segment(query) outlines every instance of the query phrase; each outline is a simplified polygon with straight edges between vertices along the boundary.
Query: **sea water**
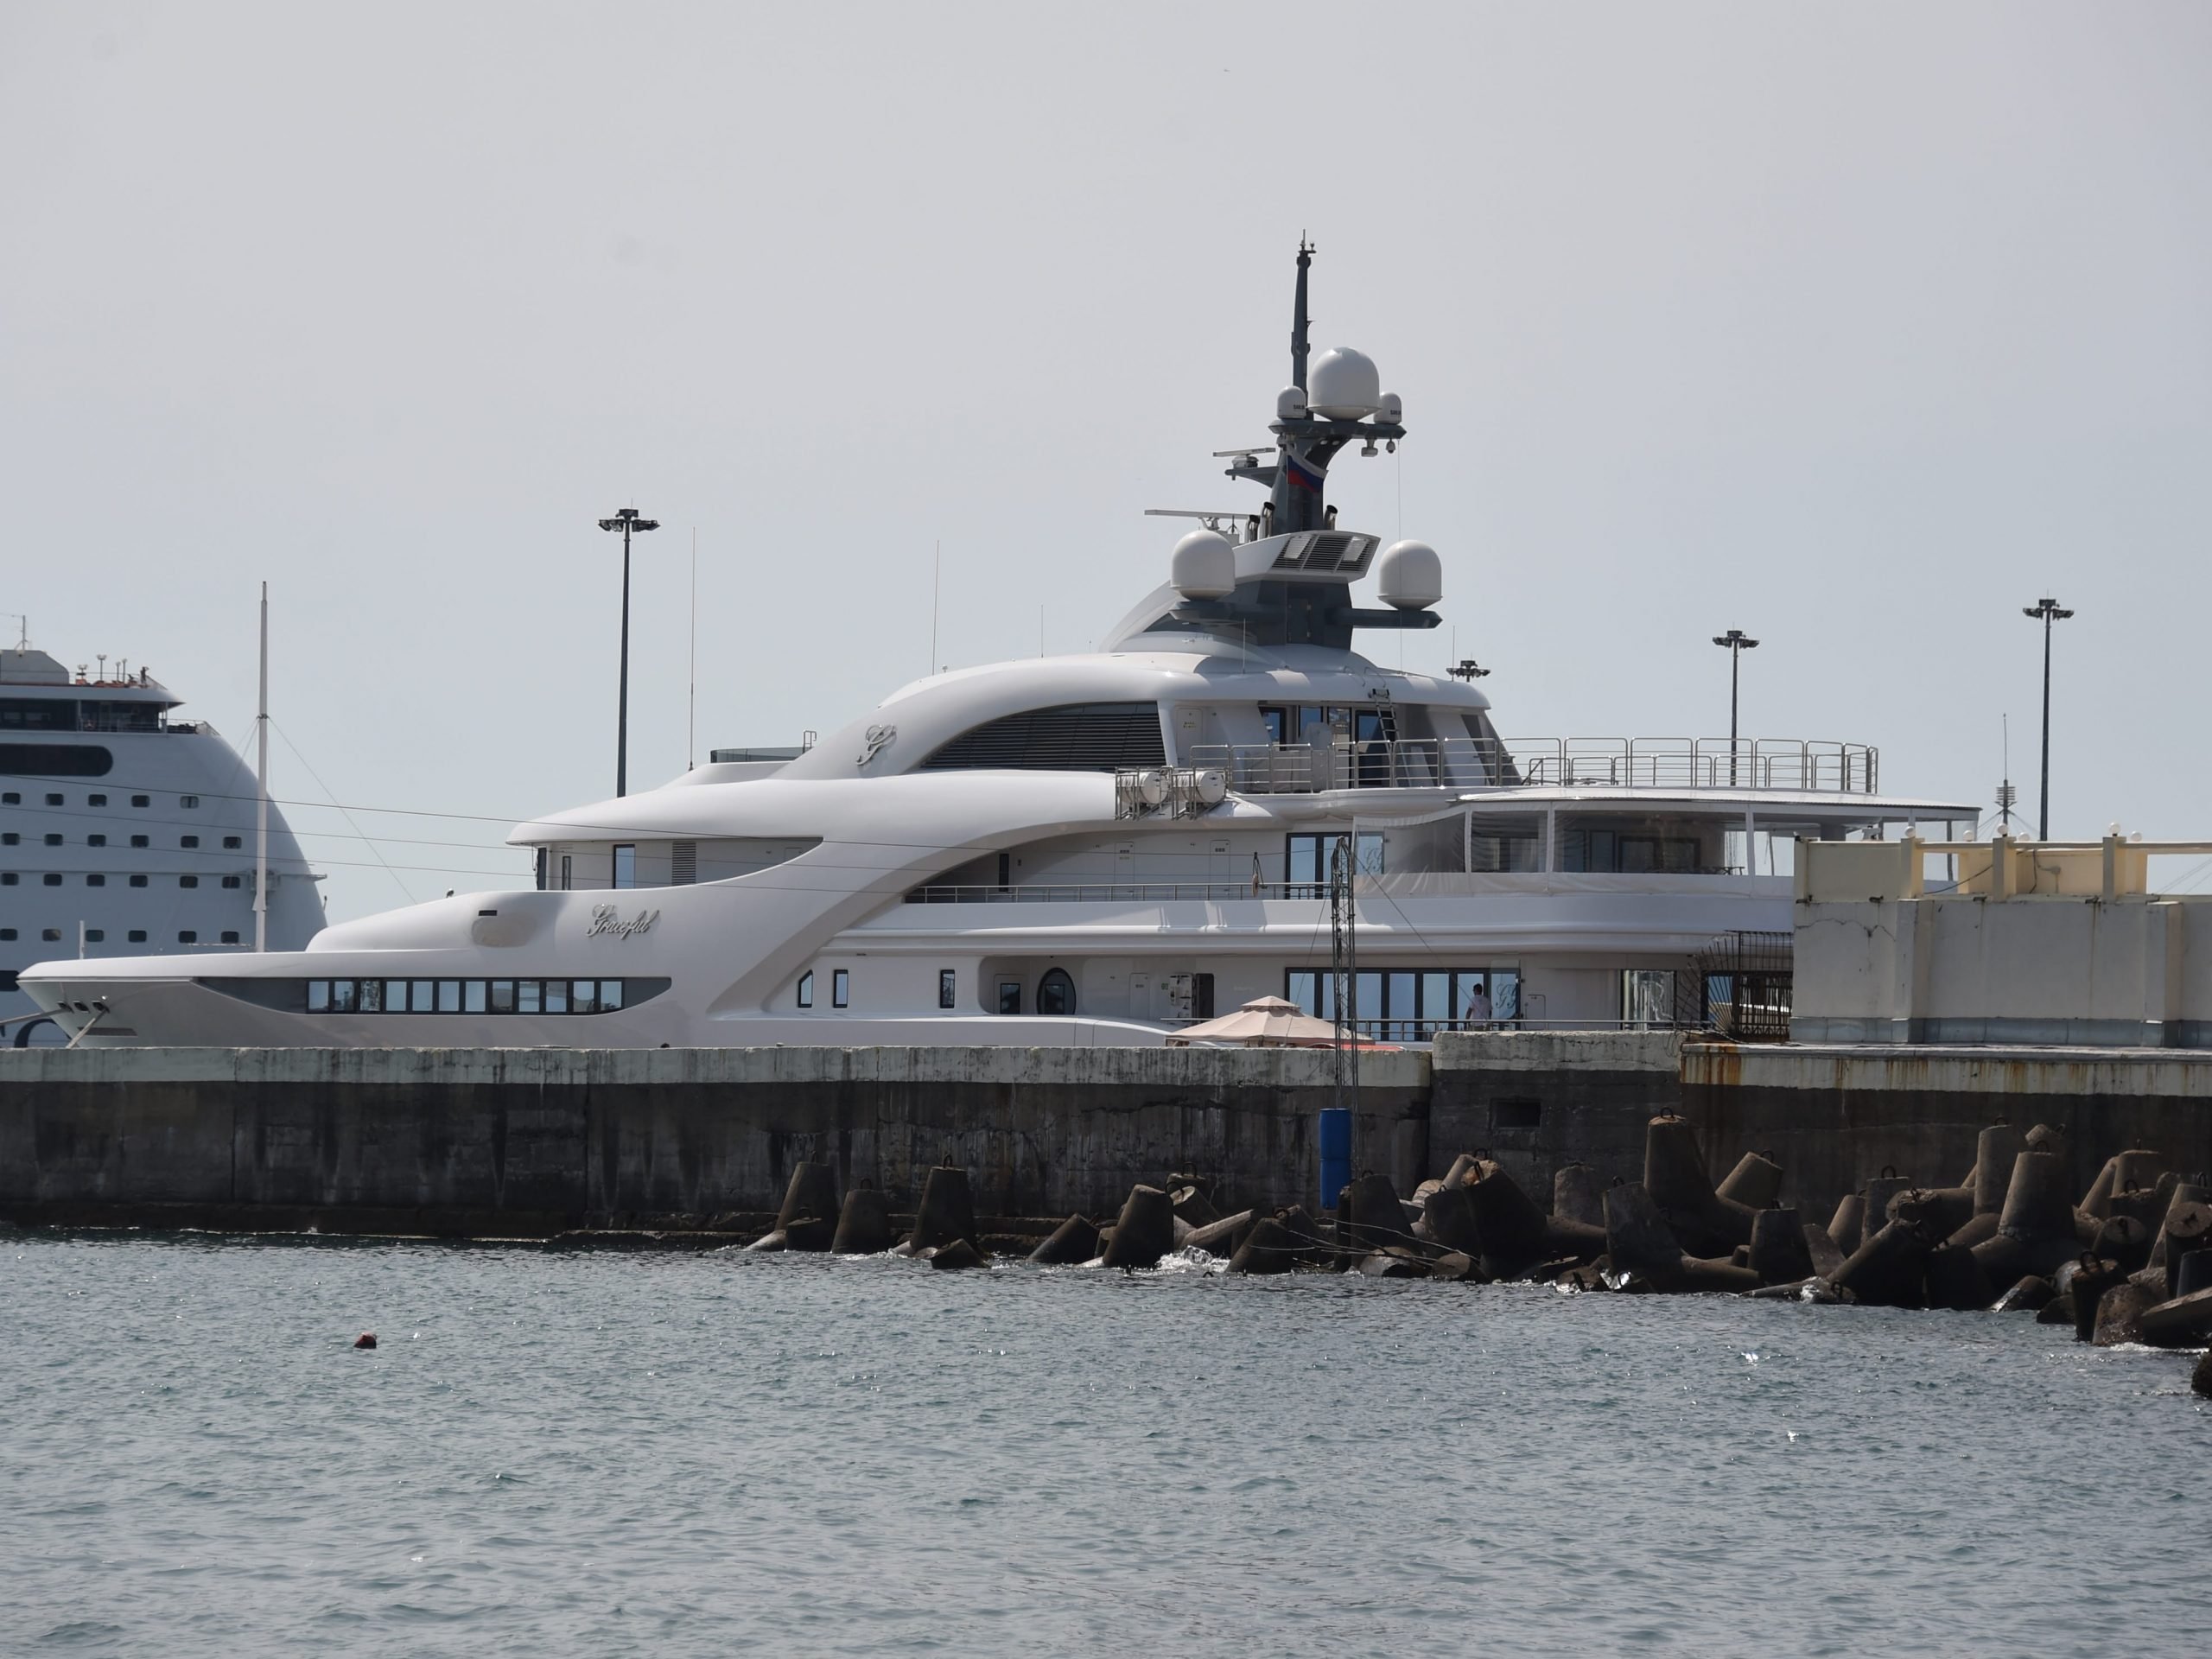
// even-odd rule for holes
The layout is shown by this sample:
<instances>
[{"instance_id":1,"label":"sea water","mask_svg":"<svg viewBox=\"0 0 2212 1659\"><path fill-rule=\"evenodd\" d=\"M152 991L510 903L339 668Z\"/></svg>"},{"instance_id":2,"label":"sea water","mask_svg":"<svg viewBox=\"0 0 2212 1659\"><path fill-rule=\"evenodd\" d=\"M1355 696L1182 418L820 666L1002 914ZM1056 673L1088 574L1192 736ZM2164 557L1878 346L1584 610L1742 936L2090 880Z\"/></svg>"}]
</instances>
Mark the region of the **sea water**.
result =
<instances>
[{"instance_id":1,"label":"sea water","mask_svg":"<svg viewBox=\"0 0 2212 1659\"><path fill-rule=\"evenodd\" d=\"M2094 1654L2193 1650L2206 1630L2203 1529L2212 1420L2176 1355L2091 1349L2029 1319L1312 1276L1238 1281L1185 1263L1143 1274L1005 1267L956 1275L902 1261L217 1237L12 1234L0 1239L0 1650L188 1654Z\"/></svg>"}]
</instances>

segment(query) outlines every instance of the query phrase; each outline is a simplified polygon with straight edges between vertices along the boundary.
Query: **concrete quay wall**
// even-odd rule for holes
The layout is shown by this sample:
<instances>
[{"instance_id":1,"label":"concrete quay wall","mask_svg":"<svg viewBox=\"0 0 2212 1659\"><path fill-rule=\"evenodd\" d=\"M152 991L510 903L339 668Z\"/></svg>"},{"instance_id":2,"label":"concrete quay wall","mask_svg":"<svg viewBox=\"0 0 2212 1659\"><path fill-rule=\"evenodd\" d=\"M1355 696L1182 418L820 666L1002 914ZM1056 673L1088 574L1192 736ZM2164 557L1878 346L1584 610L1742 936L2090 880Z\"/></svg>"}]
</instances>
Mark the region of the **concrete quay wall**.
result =
<instances>
[{"instance_id":1,"label":"concrete quay wall","mask_svg":"<svg viewBox=\"0 0 2212 1659\"><path fill-rule=\"evenodd\" d=\"M296 1050L149 1049L0 1051L0 1217L20 1221L264 1212L373 1230L533 1233L577 1226L640 1225L776 1208L794 1164L811 1159L835 1166L842 1191L868 1180L908 1205L930 1165L950 1161L969 1170L979 1211L988 1215L1114 1214L1133 1185L1184 1170L1211 1175L1242 1204L1313 1203L1319 1178L1314 1116L1333 1096L1333 1057L1310 1050L795 1048L693 1050ZM1425 1157L1429 1057L1412 1051L1364 1055L1355 1138L1363 1160L1411 1185Z\"/></svg>"}]
</instances>

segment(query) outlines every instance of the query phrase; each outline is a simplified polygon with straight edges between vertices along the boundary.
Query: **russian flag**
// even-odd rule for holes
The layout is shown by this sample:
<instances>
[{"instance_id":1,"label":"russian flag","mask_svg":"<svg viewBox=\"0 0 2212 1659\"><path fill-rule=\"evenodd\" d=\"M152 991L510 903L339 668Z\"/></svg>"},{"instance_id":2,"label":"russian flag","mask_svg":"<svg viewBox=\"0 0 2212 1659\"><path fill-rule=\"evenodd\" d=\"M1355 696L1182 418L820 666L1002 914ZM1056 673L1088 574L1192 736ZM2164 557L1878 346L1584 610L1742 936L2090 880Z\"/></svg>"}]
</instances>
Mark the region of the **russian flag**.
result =
<instances>
[{"instance_id":1,"label":"russian flag","mask_svg":"<svg viewBox=\"0 0 2212 1659\"><path fill-rule=\"evenodd\" d=\"M1284 463L1287 477L1293 485L1319 493L1324 488L1325 474L1322 469L1314 467L1304 460L1294 451L1285 451Z\"/></svg>"}]
</instances>

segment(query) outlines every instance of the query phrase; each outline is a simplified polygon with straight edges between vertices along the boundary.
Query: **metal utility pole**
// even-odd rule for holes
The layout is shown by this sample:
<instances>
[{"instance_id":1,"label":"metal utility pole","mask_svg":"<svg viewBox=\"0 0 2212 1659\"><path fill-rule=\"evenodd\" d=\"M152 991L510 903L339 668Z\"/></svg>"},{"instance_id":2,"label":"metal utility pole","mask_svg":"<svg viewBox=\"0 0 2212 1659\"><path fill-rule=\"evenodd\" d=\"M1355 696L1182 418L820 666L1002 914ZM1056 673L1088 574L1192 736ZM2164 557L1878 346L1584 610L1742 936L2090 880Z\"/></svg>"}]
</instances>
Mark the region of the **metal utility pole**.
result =
<instances>
[{"instance_id":1,"label":"metal utility pole","mask_svg":"<svg viewBox=\"0 0 2212 1659\"><path fill-rule=\"evenodd\" d=\"M1737 784L1737 753L1738 736L1739 654L1745 650L1756 648L1760 642L1745 635L1741 630L1732 628L1724 635L1713 637L1713 644L1730 650L1732 661L1731 676L1731 713L1730 733L1731 769L1730 783L1732 787Z\"/></svg>"},{"instance_id":2,"label":"metal utility pole","mask_svg":"<svg viewBox=\"0 0 2212 1659\"><path fill-rule=\"evenodd\" d=\"M640 518L635 507L625 507L613 517L597 521L603 531L621 532L623 538L623 564L616 797L626 796L626 744L630 620L631 543L632 533L658 530L658 521Z\"/></svg>"},{"instance_id":3,"label":"metal utility pole","mask_svg":"<svg viewBox=\"0 0 2212 1659\"><path fill-rule=\"evenodd\" d=\"M2069 620L2075 613L2070 609L2061 607L2054 598L2047 596L2040 599L2035 607L2023 608L2023 613L2031 619L2041 619L2044 628L2042 749L2038 841L2049 840L2049 784L2050 745L2051 626L2057 620Z\"/></svg>"}]
</instances>

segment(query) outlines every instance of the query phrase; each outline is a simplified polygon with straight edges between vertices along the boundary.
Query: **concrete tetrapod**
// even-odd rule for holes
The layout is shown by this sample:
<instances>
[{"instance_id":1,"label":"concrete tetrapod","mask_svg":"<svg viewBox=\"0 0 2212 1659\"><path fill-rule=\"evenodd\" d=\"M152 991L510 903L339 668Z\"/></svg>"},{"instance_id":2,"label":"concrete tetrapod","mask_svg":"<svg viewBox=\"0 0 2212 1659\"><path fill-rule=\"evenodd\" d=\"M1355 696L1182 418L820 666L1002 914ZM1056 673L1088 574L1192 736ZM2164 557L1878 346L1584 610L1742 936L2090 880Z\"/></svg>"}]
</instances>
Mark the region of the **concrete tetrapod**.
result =
<instances>
[{"instance_id":1,"label":"concrete tetrapod","mask_svg":"<svg viewBox=\"0 0 2212 1659\"><path fill-rule=\"evenodd\" d=\"M1891 1211L1892 1202L1902 1193L1913 1190L1914 1183L1908 1178L1894 1176L1878 1176L1868 1180L1866 1188L1866 1210L1861 1237L1862 1245L1896 1218Z\"/></svg>"},{"instance_id":2,"label":"concrete tetrapod","mask_svg":"<svg viewBox=\"0 0 2212 1659\"><path fill-rule=\"evenodd\" d=\"M1589 1165L1577 1161L1562 1166L1554 1174L1553 1219L1572 1222L1602 1233L1605 1230L1604 1189L1596 1173Z\"/></svg>"},{"instance_id":3,"label":"concrete tetrapod","mask_svg":"<svg viewBox=\"0 0 2212 1659\"><path fill-rule=\"evenodd\" d=\"M1133 1186L1116 1223L1112 1237L1103 1249L1103 1266L1133 1270L1152 1268L1174 1248L1174 1213L1168 1194L1161 1189L1140 1184Z\"/></svg>"},{"instance_id":4,"label":"concrete tetrapod","mask_svg":"<svg viewBox=\"0 0 2212 1659\"><path fill-rule=\"evenodd\" d=\"M2140 1314L2139 1327L2142 1340L2164 1345L2196 1344L2212 1334L2212 1288L2206 1288L2152 1305Z\"/></svg>"},{"instance_id":5,"label":"concrete tetrapod","mask_svg":"<svg viewBox=\"0 0 2212 1659\"><path fill-rule=\"evenodd\" d=\"M1630 1274L1655 1289L1670 1292L1738 1292L1759 1288L1758 1275L1749 1268L1736 1268L1725 1260L1701 1259L1687 1255L1647 1191L1640 1183L1625 1183L1608 1189L1605 1197L1608 1252L1614 1273Z\"/></svg>"},{"instance_id":6,"label":"concrete tetrapod","mask_svg":"<svg viewBox=\"0 0 2212 1659\"><path fill-rule=\"evenodd\" d=\"M1071 1216L1026 1259L1036 1265L1082 1265L1099 1255L1097 1224L1078 1213Z\"/></svg>"},{"instance_id":7,"label":"concrete tetrapod","mask_svg":"<svg viewBox=\"0 0 2212 1659\"><path fill-rule=\"evenodd\" d=\"M2200 1357L2191 1376L2192 1391L2202 1396L2212 1397L2212 1349L2208 1349L2207 1352Z\"/></svg>"},{"instance_id":8,"label":"concrete tetrapod","mask_svg":"<svg viewBox=\"0 0 2212 1659\"><path fill-rule=\"evenodd\" d=\"M2188 1296L2212 1287L2212 1249L2197 1249L2181 1255L2168 1268L2171 1287L2174 1296Z\"/></svg>"},{"instance_id":9,"label":"concrete tetrapod","mask_svg":"<svg viewBox=\"0 0 2212 1659\"><path fill-rule=\"evenodd\" d=\"M1992 1312L2038 1312L2056 1298L2057 1293L2049 1281L2040 1276L2030 1275L2021 1279L1993 1305Z\"/></svg>"},{"instance_id":10,"label":"concrete tetrapod","mask_svg":"<svg viewBox=\"0 0 2212 1659\"><path fill-rule=\"evenodd\" d=\"M2158 1300L2149 1290L2126 1281L2107 1288L2099 1299L2094 1316L2091 1339L2095 1346L2106 1347L2141 1341L2143 1334L2142 1320L2145 1313Z\"/></svg>"},{"instance_id":11,"label":"concrete tetrapod","mask_svg":"<svg viewBox=\"0 0 2212 1659\"><path fill-rule=\"evenodd\" d=\"M1827 1230L1814 1223L1804 1223L1802 1230L1812 1263L1814 1273L1824 1280L1831 1279L1847 1260L1847 1253L1840 1249Z\"/></svg>"},{"instance_id":12,"label":"concrete tetrapod","mask_svg":"<svg viewBox=\"0 0 2212 1659\"><path fill-rule=\"evenodd\" d=\"M1974 1194L1971 1187L1953 1188L1911 1188L1895 1196L1890 1204L1888 1219L1906 1221L1921 1227L1932 1236L1948 1240L1972 1220L1974 1214Z\"/></svg>"},{"instance_id":13,"label":"concrete tetrapod","mask_svg":"<svg viewBox=\"0 0 2212 1659\"><path fill-rule=\"evenodd\" d=\"M2150 1265L2166 1267L2171 1252L2171 1238L2176 1221L2190 1213L2188 1205L2202 1212L2193 1236L2202 1239L2212 1228L2212 1191L2193 1180L2181 1180L2172 1187L2152 1245Z\"/></svg>"},{"instance_id":14,"label":"concrete tetrapod","mask_svg":"<svg viewBox=\"0 0 2212 1659\"><path fill-rule=\"evenodd\" d=\"M1978 1136L1976 1165L1969 1185L1973 1190L1974 1214L1996 1215L2001 1209L2019 1151L2024 1150L2020 1135L2008 1125L1998 1124L1983 1128Z\"/></svg>"},{"instance_id":15,"label":"concrete tetrapod","mask_svg":"<svg viewBox=\"0 0 2212 1659\"><path fill-rule=\"evenodd\" d=\"M1773 1208L1777 1204L1783 1176L1782 1167L1759 1153L1746 1153L1717 1189L1717 1195L1722 1199L1744 1206L1755 1213Z\"/></svg>"},{"instance_id":16,"label":"concrete tetrapod","mask_svg":"<svg viewBox=\"0 0 2212 1659\"><path fill-rule=\"evenodd\" d=\"M2190 1255L2202 1252L2212 1246L2212 1205L2193 1199L2177 1199L2166 1214L2152 1260L2166 1271L2170 1285L2178 1289L2180 1264Z\"/></svg>"},{"instance_id":17,"label":"concrete tetrapod","mask_svg":"<svg viewBox=\"0 0 2212 1659\"><path fill-rule=\"evenodd\" d=\"M1764 1285L1799 1282L1814 1275L1816 1271L1799 1213L1795 1208L1771 1208L1761 1210L1754 1217L1747 1264Z\"/></svg>"},{"instance_id":18,"label":"concrete tetrapod","mask_svg":"<svg viewBox=\"0 0 2212 1659\"><path fill-rule=\"evenodd\" d=\"M1183 1247L1201 1249L1217 1257L1230 1258L1255 1223L1255 1211L1248 1210L1224 1217L1192 1231L1183 1242Z\"/></svg>"},{"instance_id":19,"label":"concrete tetrapod","mask_svg":"<svg viewBox=\"0 0 2212 1659\"><path fill-rule=\"evenodd\" d=\"M841 1255L874 1255L890 1249L896 1241L891 1221L891 1211L887 1195L872 1187L856 1187L848 1193L831 1245L832 1252Z\"/></svg>"},{"instance_id":20,"label":"concrete tetrapod","mask_svg":"<svg viewBox=\"0 0 2212 1659\"><path fill-rule=\"evenodd\" d=\"M1836 1249L1847 1258L1863 1242L1866 1201L1862 1192L1844 1196L1826 1230Z\"/></svg>"},{"instance_id":21,"label":"concrete tetrapod","mask_svg":"<svg viewBox=\"0 0 2212 1659\"><path fill-rule=\"evenodd\" d=\"M910 1245L914 1255L963 1239L974 1242L976 1232L972 1198L967 1171L960 1167L936 1166L927 1172Z\"/></svg>"},{"instance_id":22,"label":"concrete tetrapod","mask_svg":"<svg viewBox=\"0 0 2212 1659\"><path fill-rule=\"evenodd\" d=\"M1691 1122L1686 1118L1672 1114L1652 1117L1648 1123L1643 1185L1662 1217L1691 1255L1719 1256L1750 1241L1751 1209L1720 1198L1711 1185Z\"/></svg>"},{"instance_id":23,"label":"concrete tetrapod","mask_svg":"<svg viewBox=\"0 0 2212 1659\"><path fill-rule=\"evenodd\" d=\"M1497 1278L1518 1276L1549 1256L1547 1218L1499 1164L1488 1162L1479 1165L1479 1176L1464 1188L1480 1246L1484 1269Z\"/></svg>"},{"instance_id":24,"label":"concrete tetrapod","mask_svg":"<svg viewBox=\"0 0 2212 1659\"><path fill-rule=\"evenodd\" d=\"M932 1270L960 1270L985 1266L985 1258L971 1240L963 1237L944 1245L931 1248L926 1255Z\"/></svg>"},{"instance_id":25,"label":"concrete tetrapod","mask_svg":"<svg viewBox=\"0 0 2212 1659\"><path fill-rule=\"evenodd\" d=\"M836 1195L835 1170L830 1165L804 1160L795 1166L774 1228L785 1235L787 1249L795 1251L822 1252L830 1250L840 1214Z\"/></svg>"},{"instance_id":26,"label":"concrete tetrapod","mask_svg":"<svg viewBox=\"0 0 2212 1659\"><path fill-rule=\"evenodd\" d=\"M2115 1216L2101 1224L2090 1248L2096 1255L2115 1260L2123 1272L2132 1274L2147 1264L2152 1245L2149 1231L2143 1222L2129 1216Z\"/></svg>"},{"instance_id":27,"label":"concrete tetrapod","mask_svg":"<svg viewBox=\"0 0 2212 1659\"><path fill-rule=\"evenodd\" d=\"M2048 1276L2080 1250L2073 1208L2067 1197L2065 1167L2057 1154L2031 1150L2018 1155L1995 1236L1972 1248L1993 1283L2009 1283L2031 1274Z\"/></svg>"},{"instance_id":28,"label":"concrete tetrapod","mask_svg":"<svg viewBox=\"0 0 2212 1659\"><path fill-rule=\"evenodd\" d=\"M2075 1340L2089 1342L2094 1333L2098 1310L2104 1294L2123 1281L2116 1263L2097 1258L2085 1256L2063 1265L2054 1281L2060 1290L2061 1299L2071 1306Z\"/></svg>"},{"instance_id":29,"label":"concrete tetrapod","mask_svg":"<svg viewBox=\"0 0 2212 1659\"><path fill-rule=\"evenodd\" d=\"M1265 1274L1288 1273L1297 1268L1305 1243L1275 1217L1262 1217L1256 1221L1230 1259L1230 1269L1232 1273Z\"/></svg>"},{"instance_id":30,"label":"concrete tetrapod","mask_svg":"<svg viewBox=\"0 0 2212 1659\"><path fill-rule=\"evenodd\" d=\"M1337 1224L1338 1242L1347 1249L1363 1255L1413 1242L1412 1228L1389 1177L1369 1171L1354 1179L1339 1194Z\"/></svg>"},{"instance_id":31,"label":"concrete tetrapod","mask_svg":"<svg viewBox=\"0 0 2212 1659\"><path fill-rule=\"evenodd\" d=\"M1995 1294L1981 1267L1968 1247L1946 1243L1929 1252L1923 1273L1927 1304L1931 1307L1961 1312L1978 1312L1990 1308Z\"/></svg>"},{"instance_id":32,"label":"concrete tetrapod","mask_svg":"<svg viewBox=\"0 0 2212 1659\"><path fill-rule=\"evenodd\" d=\"M1918 1307L1925 1304L1925 1268L1934 1245L1925 1233L1908 1224L1892 1221L1863 1243L1832 1277L1830 1283L1861 1305Z\"/></svg>"}]
</instances>

